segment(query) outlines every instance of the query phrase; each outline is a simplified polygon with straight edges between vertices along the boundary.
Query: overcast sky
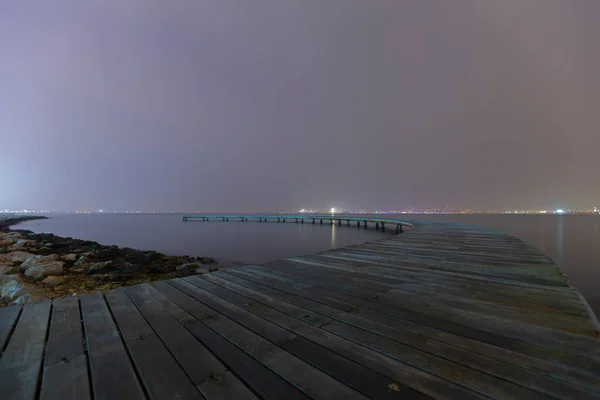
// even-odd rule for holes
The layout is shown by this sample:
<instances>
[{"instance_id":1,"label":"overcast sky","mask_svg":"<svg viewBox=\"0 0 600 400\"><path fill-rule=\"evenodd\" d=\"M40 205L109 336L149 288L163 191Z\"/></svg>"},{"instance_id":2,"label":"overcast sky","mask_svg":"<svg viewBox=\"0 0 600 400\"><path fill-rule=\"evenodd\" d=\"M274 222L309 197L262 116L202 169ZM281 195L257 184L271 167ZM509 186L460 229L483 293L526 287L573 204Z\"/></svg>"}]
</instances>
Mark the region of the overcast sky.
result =
<instances>
[{"instance_id":1,"label":"overcast sky","mask_svg":"<svg viewBox=\"0 0 600 400\"><path fill-rule=\"evenodd\" d=\"M450 205L479 208L589 208L600 204L600 0L461 0L445 1L423 0L127 0L39 0L0 2L0 208L27 208L59 210L111 209L233 211L271 211L307 207L361 207L373 209Z\"/></svg>"}]
</instances>

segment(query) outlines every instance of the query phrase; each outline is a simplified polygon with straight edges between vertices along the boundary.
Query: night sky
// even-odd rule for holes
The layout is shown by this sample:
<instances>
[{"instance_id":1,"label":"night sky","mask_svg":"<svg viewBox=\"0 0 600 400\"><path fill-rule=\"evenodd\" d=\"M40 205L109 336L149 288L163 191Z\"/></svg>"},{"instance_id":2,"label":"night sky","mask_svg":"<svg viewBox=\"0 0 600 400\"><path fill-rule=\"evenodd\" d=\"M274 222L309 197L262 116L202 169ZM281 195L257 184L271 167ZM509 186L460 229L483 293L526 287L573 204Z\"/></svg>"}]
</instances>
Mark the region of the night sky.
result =
<instances>
[{"instance_id":1,"label":"night sky","mask_svg":"<svg viewBox=\"0 0 600 400\"><path fill-rule=\"evenodd\" d=\"M3 1L0 5L0 209L96 210L276 211L307 207L340 207L382 209L410 207L531 208L589 208L600 204L600 0L570 0L434 1L412 0L172 0L43 0L37 1Z\"/></svg>"}]
</instances>

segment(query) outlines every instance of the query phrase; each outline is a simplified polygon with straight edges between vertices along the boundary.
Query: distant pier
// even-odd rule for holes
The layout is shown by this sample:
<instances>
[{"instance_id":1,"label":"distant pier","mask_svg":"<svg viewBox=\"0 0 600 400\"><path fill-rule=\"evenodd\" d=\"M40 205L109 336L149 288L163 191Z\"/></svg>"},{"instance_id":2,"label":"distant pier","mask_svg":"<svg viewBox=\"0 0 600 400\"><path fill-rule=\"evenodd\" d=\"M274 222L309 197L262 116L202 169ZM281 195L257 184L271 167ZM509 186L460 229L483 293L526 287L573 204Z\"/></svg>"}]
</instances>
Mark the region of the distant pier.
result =
<instances>
[{"instance_id":1,"label":"distant pier","mask_svg":"<svg viewBox=\"0 0 600 400\"><path fill-rule=\"evenodd\" d=\"M362 226L366 229L369 223L375 226L376 229L385 229L386 225L391 226L395 226L397 232L402 232L404 227L414 227L412 224L405 221L389 219L384 219L357 217L351 217L343 215L328 215L324 216L308 215L215 215L186 215L182 217L182 221L186 222L190 220L196 220L207 221L211 220L234 221L246 222L252 220L259 222L268 222L269 220L284 223L287 221L293 221L296 223L305 223L305 219L308 223L316 224L319 220L319 224L328 223L332 225L336 223L341 226L343 222L348 226L355 223L358 228Z\"/></svg>"}]
</instances>

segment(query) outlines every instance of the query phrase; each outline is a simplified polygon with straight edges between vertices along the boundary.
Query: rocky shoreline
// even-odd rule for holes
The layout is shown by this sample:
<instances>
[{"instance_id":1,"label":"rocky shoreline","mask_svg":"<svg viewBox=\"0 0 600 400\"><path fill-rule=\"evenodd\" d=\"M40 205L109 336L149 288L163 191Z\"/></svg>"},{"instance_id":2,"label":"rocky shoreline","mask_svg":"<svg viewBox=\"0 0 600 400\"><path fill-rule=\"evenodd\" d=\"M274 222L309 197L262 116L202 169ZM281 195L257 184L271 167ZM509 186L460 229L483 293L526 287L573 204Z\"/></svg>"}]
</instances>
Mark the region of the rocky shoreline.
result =
<instances>
[{"instance_id":1,"label":"rocky shoreline","mask_svg":"<svg viewBox=\"0 0 600 400\"><path fill-rule=\"evenodd\" d=\"M102 245L96 242L62 237L51 234L38 234L25 230L9 230L10 226L26 220L41 219L47 217L4 215L0 214L0 307L58 297L105 290L157 280L173 278L214 271L219 268L213 259L204 257L170 256L152 251L145 251Z\"/></svg>"}]
</instances>

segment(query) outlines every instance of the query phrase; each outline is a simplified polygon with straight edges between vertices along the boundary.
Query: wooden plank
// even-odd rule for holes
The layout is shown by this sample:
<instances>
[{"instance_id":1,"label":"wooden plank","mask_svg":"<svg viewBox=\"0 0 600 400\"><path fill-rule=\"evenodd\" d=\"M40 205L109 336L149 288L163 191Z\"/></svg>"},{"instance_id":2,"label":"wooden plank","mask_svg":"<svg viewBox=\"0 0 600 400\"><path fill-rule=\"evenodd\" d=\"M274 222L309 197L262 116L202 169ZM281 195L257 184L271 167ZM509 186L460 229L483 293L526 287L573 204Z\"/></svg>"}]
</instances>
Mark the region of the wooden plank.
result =
<instances>
[{"instance_id":1,"label":"wooden plank","mask_svg":"<svg viewBox=\"0 0 600 400\"><path fill-rule=\"evenodd\" d=\"M459 389L459 387L445 382L434 376L420 371L399 362L395 362L385 355L377 353L355 344L335 335L312 326L304 322L261 304L250 304L246 309L280 326L332 350L358 363L392 379L390 383L401 388L404 382L408 382L412 388L435 397L445 392L459 394L466 397L473 396L478 397L474 393ZM297 357L303 357L299 353ZM282 347L286 348L285 343Z\"/></svg>"},{"instance_id":2,"label":"wooden plank","mask_svg":"<svg viewBox=\"0 0 600 400\"><path fill-rule=\"evenodd\" d=\"M117 323L118 328L125 342L126 343L133 340L140 339L154 334L154 332L144 318L133 304L122 288L106 291L104 295L112 313Z\"/></svg>"},{"instance_id":3,"label":"wooden plank","mask_svg":"<svg viewBox=\"0 0 600 400\"><path fill-rule=\"evenodd\" d=\"M305 301L304 306L317 310L327 316L354 326L362 328L381 336L391 339L428 352L469 367L544 393L552 394L562 398L579 398L592 392L584 388L595 384L600 389L600 380L594 379L588 376L574 376L579 371L564 371L554 364L544 363L538 359L531 359L490 346L486 347L482 344L457 337L450 338L441 336L442 332L428 332L426 327L416 326L406 326L410 323L398 321L393 327L354 314L345 312L313 302ZM219 284L227 285L231 290L238 290L258 301L271 298L256 291L248 289L241 285L226 281L227 275L221 274L225 279L213 276L204 276L203 278ZM276 308L289 315L301 319L304 308L296 307L297 309ZM564 381L550 378L544 374L534 372L521 366L533 367L544 372L550 372L554 377L563 375ZM290 300L290 297L283 297L278 303ZM578 387L574 382L582 383L584 387ZM431 340L422 335L433 337L437 340ZM513 365L513 361L517 361L517 365ZM477 354L483 352L483 357Z\"/></svg>"},{"instance_id":4,"label":"wooden plank","mask_svg":"<svg viewBox=\"0 0 600 400\"><path fill-rule=\"evenodd\" d=\"M32 303L25 305L16 327L0 362L0 385L2 396L8 399L19 399L28 400L34 398L37 390L44 348L50 315L51 301L44 301L36 304Z\"/></svg>"},{"instance_id":5,"label":"wooden plank","mask_svg":"<svg viewBox=\"0 0 600 400\"><path fill-rule=\"evenodd\" d=\"M86 344L89 356L93 395L96 400L112 400L120 398L135 399L146 399L134 369L102 294L96 293L81 296L80 300L83 317Z\"/></svg>"},{"instance_id":6,"label":"wooden plank","mask_svg":"<svg viewBox=\"0 0 600 400\"><path fill-rule=\"evenodd\" d=\"M126 288L127 293L151 325L154 330L196 385L200 385L211 377L221 376L227 372L227 368L217 359L187 330L171 315L165 312L161 299L162 295L149 285L138 285Z\"/></svg>"},{"instance_id":7,"label":"wooden plank","mask_svg":"<svg viewBox=\"0 0 600 400\"><path fill-rule=\"evenodd\" d=\"M241 400L258 400L258 397L252 392L230 371L229 371L221 375L213 377L201 384L199 387L205 397L211 400L228 400L232 399Z\"/></svg>"},{"instance_id":8,"label":"wooden plank","mask_svg":"<svg viewBox=\"0 0 600 400\"><path fill-rule=\"evenodd\" d=\"M266 400L272 399L279 400L283 398L292 400L299 399L310 399L308 396L238 348L201 322L186 326L192 333L214 353L239 377L258 394Z\"/></svg>"},{"instance_id":9,"label":"wooden plank","mask_svg":"<svg viewBox=\"0 0 600 400\"><path fill-rule=\"evenodd\" d=\"M20 314L22 306L13 306L5 308L0 308L0 359L2 356L3 350L6 346L8 342L8 338L14 327Z\"/></svg>"},{"instance_id":10,"label":"wooden plank","mask_svg":"<svg viewBox=\"0 0 600 400\"><path fill-rule=\"evenodd\" d=\"M82 332L81 319L78 300L74 297L66 297L52 301L53 308L49 335L46 352L45 363L46 366L61 362L66 362L79 356L84 355L83 339Z\"/></svg>"},{"instance_id":11,"label":"wooden plank","mask_svg":"<svg viewBox=\"0 0 600 400\"><path fill-rule=\"evenodd\" d=\"M207 274L201 278L213 283L218 284L224 287L246 296L254 301L258 301L271 307L291 315L296 315L299 319L317 326L320 326L332 320L329 318L319 314L272 297L222 278L213 274Z\"/></svg>"},{"instance_id":12,"label":"wooden plank","mask_svg":"<svg viewBox=\"0 0 600 400\"><path fill-rule=\"evenodd\" d=\"M236 323L227 317L221 317L204 321L207 325L250 355L285 379L301 389L313 398L340 399L364 399L366 398L344 384L308 364Z\"/></svg>"},{"instance_id":13,"label":"wooden plank","mask_svg":"<svg viewBox=\"0 0 600 400\"><path fill-rule=\"evenodd\" d=\"M578 354L570 354L557 348L574 345L565 343L561 347L551 335L545 334L544 339L556 344L551 347L539 345L496 333L492 331L480 329L472 325L482 325L476 321L483 319L489 320L489 325L496 326L498 320L492 319L482 315L471 317L473 324L465 325L445 319L446 315L441 314L429 315L433 310L425 312L407 308L403 308L380 302L376 299L368 301L361 304L360 308L365 308L394 316L398 318L444 331L468 338L537 357L542 357L560 361L565 363L589 370L600 370L600 363L591 358ZM332 306L345 311L356 311L357 308L345 303L343 296L335 296L335 291L347 295L357 294L356 292L342 287L335 288L330 286L332 294L326 298L320 297L307 291L301 291L282 282L254 275L251 271L231 270L226 273L243 277L305 298L318 301L323 304ZM338 298L345 307L340 307L329 299ZM521 336L529 335L524 331ZM562 334L558 331L556 335ZM514 336L519 334L515 332Z\"/></svg>"},{"instance_id":14,"label":"wooden plank","mask_svg":"<svg viewBox=\"0 0 600 400\"><path fill-rule=\"evenodd\" d=\"M87 359L85 355L72 357L66 362L60 362L50 365L44 366L42 385L40 396L40 400L82 400L91 399L91 390L88 376Z\"/></svg>"},{"instance_id":15,"label":"wooden plank","mask_svg":"<svg viewBox=\"0 0 600 400\"><path fill-rule=\"evenodd\" d=\"M146 391L151 398L162 399L193 399L199 397L199 393L195 386L155 333L123 288L107 291L105 296L124 338L128 337L132 338L125 342ZM165 311L165 315L170 316Z\"/></svg>"},{"instance_id":16,"label":"wooden plank","mask_svg":"<svg viewBox=\"0 0 600 400\"><path fill-rule=\"evenodd\" d=\"M214 317L220 313L207 306L197 301L192 297L165 281L161 281L159 282L154 282L153 286L159 290L164 296L198 320L202 320Z\"/></svg>"},{"instance_id":17,"label":"wooden plank","mask_svg":"<svg viewBox=\"0 0 600 400\"><path fill-rule=\"evenodd\" d=\"M80 314L79 301L74 297L65 297L53 301L53 307L45 359L41 392L41 397L48 399L87 399L91 397L88 375L88 366L83 344L82 324Z\"/></svg>"},{"instance_id":18,"label":"wooden plank","mask_svg":"<svg viewBox=\"0 0 600 400\"><path fill-rule=\"evenodd\" d=\"M150 398L159 400L164 399L197 399L201 398L201 394L160 340L155 334L130 341L127 346L132 356L134 362L139 372L142 381Z\"/></svg>"},{"instance_id":19,"label":"wooden plank","mask_svg":"<svg viewBox=\"0 0 600 400\"><path fill-rule=\"evenodd\" d=\"M192 297L234 320L263 337L276 344L284 343L292 339L295 335L251 313L213 295L185 281L178 279L168 281Z\"/></svg>"},{"instance_id":20,"label":"wooden plank","mask_svg":"<svg viewBox=\"0 0 600 400\"><path fill-rule=\"evenodd\" d=\"M298 337L285 344L282 347L291 353L303 359L311 364L373 399L397 399L401 398L420 399L429 399L430 397L408 386L396 382L346 358L324 347L319 346L308 340L302 337Z\"/></svg>"},{"instance_id":21,"label":"wooden plank","mask_svg":"<svg viewBox=\"0 0 600 400\"><path fill-rule=\"evenodd\" d=\"M346 324L338 321L334 321L327 324L321 328L388 355L405 363L416 367L442 378L456 383L493 398L514 399L543 399L547 398L540 393L493 376L461 365L412 347Z\"/></svg>"}]
</instances>

